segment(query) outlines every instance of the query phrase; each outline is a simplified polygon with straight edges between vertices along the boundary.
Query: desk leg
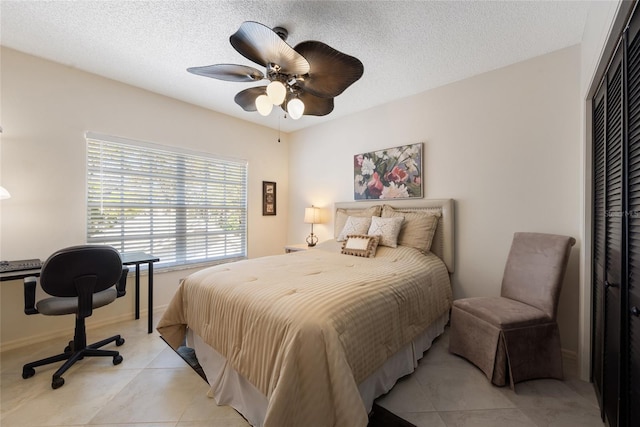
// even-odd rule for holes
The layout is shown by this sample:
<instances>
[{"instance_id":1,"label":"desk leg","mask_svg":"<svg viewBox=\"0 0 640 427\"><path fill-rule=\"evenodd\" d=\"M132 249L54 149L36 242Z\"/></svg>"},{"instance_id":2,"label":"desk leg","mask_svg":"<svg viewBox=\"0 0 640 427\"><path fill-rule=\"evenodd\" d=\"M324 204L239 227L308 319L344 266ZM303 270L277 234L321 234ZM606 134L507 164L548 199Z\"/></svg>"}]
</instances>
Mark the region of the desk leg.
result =
<instances>
[{"instance_id":1,"label":"desk leg","mask_svg":"<svg viewBox=\"0 0 640 427\"><path fill-rule=\"evenodd\" d=\"M149 261L148 266L148 333L152 333L153 327L153 263Z\"/></svg>"},{"instance_id":2,"label":"desk leg","mask_svg":"<svg viewBox=\"0 0 640 427\"><path fill-rule=\"evenodd\" d=\"M136 267L135 272L135 319L139 319L140 317L140 295L139 297L140 291L140 275L139 264L135 264Z\"/></svg>"}]
</instances>

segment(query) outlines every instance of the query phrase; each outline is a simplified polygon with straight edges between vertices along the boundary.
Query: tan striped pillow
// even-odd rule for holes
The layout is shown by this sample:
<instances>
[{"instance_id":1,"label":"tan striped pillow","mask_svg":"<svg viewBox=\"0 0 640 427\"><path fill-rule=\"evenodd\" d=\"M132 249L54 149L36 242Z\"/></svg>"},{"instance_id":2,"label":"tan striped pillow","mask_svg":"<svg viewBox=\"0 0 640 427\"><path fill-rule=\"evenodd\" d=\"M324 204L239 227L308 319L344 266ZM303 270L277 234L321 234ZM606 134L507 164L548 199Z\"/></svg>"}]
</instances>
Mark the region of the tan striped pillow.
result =
<instances>
[{"instance_id":1,"label":"tan striped pillow","mask_svg":"<svg viewBox=\"0 0 640 427\"><path fill-rule=\"evenodd\" d=\"M430 251L434 236L438 226L441 213L439 212L417 211L396 209L384 204L382 211L381 218L405 217L396 243L399 245L412 247L424 252Z\"/></svg>"}]
</instances>

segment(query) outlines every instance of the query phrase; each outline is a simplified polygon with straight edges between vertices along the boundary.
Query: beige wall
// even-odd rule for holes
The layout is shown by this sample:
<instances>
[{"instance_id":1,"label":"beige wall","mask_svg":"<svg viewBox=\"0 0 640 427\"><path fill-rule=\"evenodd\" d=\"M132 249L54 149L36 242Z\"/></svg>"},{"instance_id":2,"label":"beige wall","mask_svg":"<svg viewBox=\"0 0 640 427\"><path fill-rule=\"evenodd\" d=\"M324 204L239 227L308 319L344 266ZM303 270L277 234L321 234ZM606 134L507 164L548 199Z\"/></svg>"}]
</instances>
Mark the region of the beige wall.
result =
<instances>
[{"instance_id":1,"label":"beige wall","mask_svg":"<svg viewBox=\"0 0 640 427\"><path fill-rule=\"evenodd\" d=\"M578 241L573 251L560 302L559 317L563 347L574 355L578 348L579 256L582 246L581 166L580 111L580 48L575 46L471 78L292 134L290 142L290 208L289 243L302 242L310 229L302 221L304 207L313 204L330 208L333 202L353 200L353 154L418 142L424 142L424 193L426 198L452 198L456 200L456 271L453 277L454 297L461 297L499 294L505 261L514 231L536 231L572 235ZM332 224L314 227L321 240L331 238Z\"/></svg>"},{"instance_id":2,"label":"beige wall","mask_svg":"<svg viewBox=\"0 0 640 427\"><path fill-rule=\"evenodd\" d=\"M58 248L85 243L85 131L92 131L165 145L245 159L249 162L248 215L248 254L252 257L281 253L286 242L288 207L288 143L286 134L278 144L276 131L246 122L9 49L2 47L1 56L1 165L1 184L11 192L12 198L0 202L0 257L4 259L45 258ZM1 335L0 340L3 349L60 332L70 333L74 319L23 315L22 281L13 281L0 284ZM154 307L166 305L177 287L178 281L188 270L155 274ZM125 299L95 312L89 323L104 321L120 316L132 316L133 292L129 292ZM263 179L278 183L278 216L262 216L261 195ZM143 309L146 309L146 292L143 292Z\"/></svg>"}]
</instances>

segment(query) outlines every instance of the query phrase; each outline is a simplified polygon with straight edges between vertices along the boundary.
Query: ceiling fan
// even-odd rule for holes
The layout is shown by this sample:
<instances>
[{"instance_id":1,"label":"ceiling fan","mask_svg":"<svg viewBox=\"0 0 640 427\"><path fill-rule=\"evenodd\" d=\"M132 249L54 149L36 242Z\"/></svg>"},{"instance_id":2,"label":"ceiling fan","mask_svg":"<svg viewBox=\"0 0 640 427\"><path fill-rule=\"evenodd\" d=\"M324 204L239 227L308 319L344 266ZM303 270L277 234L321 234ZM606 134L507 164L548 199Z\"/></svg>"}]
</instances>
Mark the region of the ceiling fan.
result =
<instances>
[{"instance_id":1,"label":"ceiling fan","mask_svg":"<svg viewBox=\"0 0 640 427\"><path fill-rule=\"evenodd\" d=\"M234 82L257 82L265 79L269 81L268 85L254 87L238 92L233 100L247 112L257 111L265 117L270 114L274 105L279 106L294 119L298 119L304 115L325 116L334 109L334 99L363 75L364 67L360 60L336 50L322 42L314 41L302 42L292 48L286 41L289 32L283 27L270 28L257 22L247 21L230 37L230 44L244 57L266 68L264 72L249 66L234 64L219 64L188 68L187 71L194 74Z\"/></svg>"}]
</instances>

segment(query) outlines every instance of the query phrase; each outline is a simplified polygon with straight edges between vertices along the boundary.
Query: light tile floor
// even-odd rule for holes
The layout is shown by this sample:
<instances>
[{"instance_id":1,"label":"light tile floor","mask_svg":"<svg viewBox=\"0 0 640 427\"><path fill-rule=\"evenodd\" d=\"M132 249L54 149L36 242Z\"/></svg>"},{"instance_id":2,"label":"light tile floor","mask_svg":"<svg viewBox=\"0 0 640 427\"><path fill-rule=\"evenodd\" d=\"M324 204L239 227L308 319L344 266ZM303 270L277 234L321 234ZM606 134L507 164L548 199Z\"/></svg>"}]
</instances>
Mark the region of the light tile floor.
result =
<instances>
[{"instance_id":1,"label":"light tile floor","mask_svg":"<svg viewBox=\"0 0 640 427\"><path fill-rule=\"evenodd\" d=\"M59 364L36 368L36 375L26 380L21 378L22 364L59 352L66 344L59 339L40 344L0 353L0 423L1 427L30 426L198 427L203 426L232 427L249 426L231 407L219 407L206 396L208 388L204 381L154 333L146 334L146 320L124 322L88 330L90 343L120 332L127 341L119 349L124 359L122 364L113 366L110 358L87 358L77 363L64 375L65 385L56 391L50 388L51 376ZM400 381L389 394L379 399L380 404L420 427L547 426L570 427L602 426L592 385L570 377L566 381L538 380L519 384L515 395L510 389L491 386L481 372L467 362L447 352L448 336L446 331L421 361L417 371Z\"/></svg>"}]
</instances>

